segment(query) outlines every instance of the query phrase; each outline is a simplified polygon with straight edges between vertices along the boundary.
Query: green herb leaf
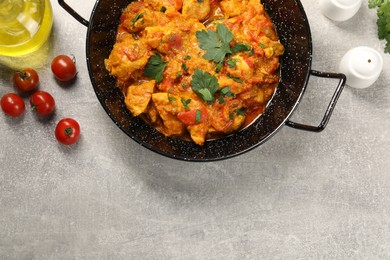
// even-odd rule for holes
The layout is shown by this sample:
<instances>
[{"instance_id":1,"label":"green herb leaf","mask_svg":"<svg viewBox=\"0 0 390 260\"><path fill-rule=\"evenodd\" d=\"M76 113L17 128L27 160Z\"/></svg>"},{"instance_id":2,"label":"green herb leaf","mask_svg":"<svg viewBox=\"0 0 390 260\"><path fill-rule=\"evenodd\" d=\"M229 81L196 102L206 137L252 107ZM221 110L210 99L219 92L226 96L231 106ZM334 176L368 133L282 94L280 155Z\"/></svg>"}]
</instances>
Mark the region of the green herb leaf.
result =
<instances>
[{"instance_id":1,"label":"green herb leaf","mask_svg":"<svg viewBox=\"0 0 390 260\"><path fill-rule=\"evenodd\" d=\"M132 25L134 26L136 22L144 16L145 12L141 13L136 14L136 15L132 20Z\"/></svg>"},{"instance_id":2,"label":"green herb leaf","mask_svg":"<svg viewBox=\"0 0 390 260\"><path fill-rule=\"evenodd\" d=\"M233 80L238 83L242 83L244 81L242 79L235 77L233 77L229 74L227 74L227 77Z\"/></svg>"},{"instance_id":3,"label":"green herb leaf","mask_svg":"<svg viewBox=\"0 0 390 260\"><path fill-rule=\"evenodd\" d=\"M263 44L264 43L259 43L259 46L263 49L267 48L267 45Z\"/></svg>"},{"instance_id":4,"label":"green herb leaf","mask_svg":"<svg viewBox=\"0 0 390 260\"><path fill-rule=\"evenodd\" d=\"M219 104L224 104L225 102L224 98L222 97L224 96L220 96L218 99Z\"/></svg>"},{"instance_id":5,"label":"green herb leaf","mask_svg":"<svg viewBox=\"0 0 390 260\"><path fill-rule=\"evenodd\" d=\"M203 100L210 103L214 102L214 95L217 91L219 87L218 79L207 72L206 72L199 69L195 69L195 71L192 77L191 83L191 87L194 92Z\"/></svg>"},{"instance_id":6,"label":"green herb leaf","mask_svg":"<svg viewBox=\"0 0 390 260\"><path fill-rule=\"evenodd\" d=\"M377 8L377 18L378 38L382 40L386 40L386 45L384 51L385 53L389 53L390 55L390 1L388 0L370 0L368 1L369 5L369 8Z\"/></svg>"},{"instance_id":7,"label":"green herb leaf","mask_svg":"<svg viewBox=\"0 0 390 260\"><path fill-rule=\"evenodd\" d=\"M249 56L253 56L254 54L254 48L251 48L250 53L249 51Z\"/></svg>"},{"instance_id":8,"label":"green herb leaf","mask_svg":"<svg viewBox=\"0 0 390 260\"><path fill-rule=\"evenodd\" d=\"M211 30L205 31L207 30L197 31L196 36L200 44L200 48L206 51L206 54L202 56L208 60L214 61L218 63L222 63L226 55L227 54L231 54L232 52L230 48L230 43L234 36L232 32L223 24L217 24L216 32Z\"/></svg>"},{"instance_id":9,"label":"green herb leaf","mask_svg":"<svg viewBox=\"0 0 390 260\"><path fill-rule=\"evenodd\" d=\"M202 114L201 110L198 109L196 110L195 123L199 123L201 119Z\"/></svg>"},{"instance_id":10,"label":"green herb leaf","mask_svg":"<svg viewBox=\"0 0 390 260\"><path fill-rule=\"evenodd\" d=\"M184 57L184 60L190 60L191 58L192 57L188 55Z\"/></svg>"},{"instance_id":11,"label":"green herb leaf","mask_svg":"<svg viewBox=\"0 0 390 260\"><path fill-rule=\"evenodd\" d=\"M227 86L223 88L220 91L220 93L225 97L236 97L236 95L232 92L231 91L231 87L229 86Z\"/></svg>"},{"instance_id":12,"label":"green herb leaf","mask_svg":"<svg viewBox=\"0 0 390 260\"><path fill-rule=\"evenodd\" d=\"M246 108L239 108L241 109L237 109L236 112L237 115L245 116Z\"/></svg>"},{"instance_id":13,"label":"green herb leaf","mask_svg":"<svg viewBox=\"0 0 390 260\"><path fill-rule=\"evenodd\" d=\"M175 101L178 100L174 97L171 97L170 95L173 90L173 88L170 88L167 93L168 99L170 101Z\"/></svg>"},{"instance_id":14,"label":"green herb leaf","mask_svg":"<svg viewBox=\"0 0 390 260\"><path fill-rule=\"evenodd\" d=\"M251 46L247 44L239 43L236 44L236 45L231 48L232 54L235 54L239 52L245 51L249 51L251 50Z\"/></svg>"},{"instance_id":15,"label":"green herb leaf","mask_svg":"<svg viewBox=\"0 0 390 260\"><path fill-rule=\"evenodd\" d=\"M233 58L231 58L227 60L226 63L230 68L235 68L237 64L238 60Z\"/></svg>"},{"instance_id":16,"label":"green herb leaf","mask_svg":"<svg viewBox=\"0 0 390 260\"><path fill-rule=\"evenodd\" d=\"M160 12L165 13L165 11L168 9L164 6L162 6L160 10Z\"/></svg>"},{"instance_id":17,"label":"green herb leaf","mask_svg":"<svg viewBox=\"0 0 390 260\"><path fill-rule=\"evenodd\" d=\"M218 73L222 70L223 64L224 63L218 63L216 66L215 72Z\"/></svg>"},{"instance_id":18,"label":"green herb leaf","mask_svg":"<svg viewBox=\"0 0 390 260\"><path fill-rule=\"evenodd\" d=\"M184 100L186 99L182 98L181 97L181 101L186 110L190 110L189 106L188 105L191 101L191 99Z\"/></svg>"},{"instance_id":19,"label":"green herb leaf","mask_svg":"<svg viewBox=\"0 0 390 260\"><path fill-rule=\"evenodd\" d=\"M150 57L150 59L148 61L143 75L145 76L153 79L158 83L162 81L163 77L162 75L166 66L168 62L163 61L161 55L158 53L157 53Z\"/></svg>"},{"instance_id":20,"label":"green herb leaf","mask_svg":"<svg viewBox=\"0 0 390 260\"><path fill-rule=\"evenodd\" d=\"M187 72L188 70L188 68L184 62L181 67L182 67L183 70Z\"/></svg>"}]
</instances>

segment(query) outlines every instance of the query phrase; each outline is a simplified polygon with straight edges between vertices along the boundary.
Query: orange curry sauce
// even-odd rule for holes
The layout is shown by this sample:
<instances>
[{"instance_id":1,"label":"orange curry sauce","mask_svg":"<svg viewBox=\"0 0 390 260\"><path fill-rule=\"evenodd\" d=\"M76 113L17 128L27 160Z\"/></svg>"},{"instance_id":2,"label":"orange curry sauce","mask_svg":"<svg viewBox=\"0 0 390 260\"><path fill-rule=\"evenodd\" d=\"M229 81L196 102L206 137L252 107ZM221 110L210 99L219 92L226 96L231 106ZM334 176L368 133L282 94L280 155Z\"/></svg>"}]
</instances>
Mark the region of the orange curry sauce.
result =
<instances>
[{"instance_id":1,"label":"orange curry sauce","mask_svg":"<svg viewBox=\"0 0 390 260\"><path fill-rule=\"evenodd\" d=\"M126 106L134 116L140 116L164 135L191 140L201 146L206 140L236 132L249 124L264 111L278 84L279 78L279 59L285 50L279 41L272 23L259 0L145 0L130 3L123 12L117 34L116 42L110 55L105 61L106 67L124 93Z\"/></svg>"}]
</instances>

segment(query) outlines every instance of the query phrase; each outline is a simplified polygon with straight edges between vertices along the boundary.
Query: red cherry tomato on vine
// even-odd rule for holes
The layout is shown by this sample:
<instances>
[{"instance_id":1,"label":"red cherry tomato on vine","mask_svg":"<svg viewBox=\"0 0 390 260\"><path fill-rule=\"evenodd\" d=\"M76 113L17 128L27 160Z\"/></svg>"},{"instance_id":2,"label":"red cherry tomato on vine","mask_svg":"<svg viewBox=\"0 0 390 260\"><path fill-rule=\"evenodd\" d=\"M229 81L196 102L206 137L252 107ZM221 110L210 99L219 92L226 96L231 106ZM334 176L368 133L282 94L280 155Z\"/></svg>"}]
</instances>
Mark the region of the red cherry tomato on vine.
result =
<instances>
[{"instance_id":1,"label":"red cherry tomato on vine","mask_svg":"<svg viewBox=\"0 0 390 260\"><path fill-rule=\"evenodd\" d=\"M58 55L58 56L54 58L51 64L51 69L56 78L60 81L69 81L75 77L77 73L75 61L70 57L66 55Z\"/></svg>"},{"instance_id":2,"label":"red cherry tomato on vine","mask_svg":"<svg viewBox=\"0 0 390 260\"><path fill-rule=\"evenodd\" d=\"M1 98L1 107L5 114L6 114L13 117L17 117L21 115L24 112L25 108L25 104L22 98L18 95L14 93L8 93Z\"/></svg>"},{"instance_id":3,"label":"red cherry tomato on vine","mask_svg":"<svg viewBox=\"0 0 390 260\"><path fill-rule=\"evenodd\" d=\"M34 69L30 68L26 68L22 70L15 72L13 76L13 82L15 87L21 91L26 92L34 90L38 88L39 84L39 78L38 74Z\"/></svg>"},{"instance_id":4,"label":"red cherry tomato on vine","mask_svg":"<svg viewBox=\"0 0 390 260\"><path fill-rule=\"evenodd\" d=\"M35 111L38 115L45 116L50 114L54 111L55 107L55 101L51 94L48 93L44 91L38 91L34 93L33 93L31 97L30 98L30 104L33 111Z\"/></svg>"},{"instance_id":5,"label":"red cherry tomato on vine","mask_svg":"<svg viewBox=\"0 0 390 260\"><path fill-rule=\"evenodd\" d=\"M61 120L60 120L57 125L55 131L55 136L57 140L61 143L66 145L70 145L75 143L78 141L80 134L80 126L77 121L71 118L65 118Z\"/></svg>"}]
</instances>

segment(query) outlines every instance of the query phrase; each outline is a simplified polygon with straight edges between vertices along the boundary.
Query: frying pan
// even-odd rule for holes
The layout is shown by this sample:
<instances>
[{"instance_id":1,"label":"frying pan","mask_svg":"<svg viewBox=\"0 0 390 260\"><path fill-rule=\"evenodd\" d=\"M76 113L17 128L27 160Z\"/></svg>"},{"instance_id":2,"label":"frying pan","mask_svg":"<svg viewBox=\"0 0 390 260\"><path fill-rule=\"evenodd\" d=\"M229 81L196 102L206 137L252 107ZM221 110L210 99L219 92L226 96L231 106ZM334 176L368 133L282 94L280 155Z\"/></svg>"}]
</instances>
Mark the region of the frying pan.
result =
<instances>
[{"instance_id":1,"label":"frying pan","mask_svg":"<svg viewBox=\"0 0 390 260\"><path fill-rule=\"evenodd\" d=\"M344 87L346 79L344 74L322 72L311 69L312 53L312 43L310 27L302 5L299 0L262 0L262 3L273 22L281 42L285 46L285 51L280 61L281 76L277 89L266 110L257 120L241 131L226 137L206 142L203 147L196 145L192 142L184 141L177 138L166 137L139 118L132 116L126 107L123 100L123 94L105 68L104 59L108 57L115 42L116 33L122 11L131 1L127 0L97 0L88 22L63 0L58 0L59 4L78 21L87 27L86 52L88 70L93 87L99 101L111 119L121 130L138 143L155 152L176 159L190 161L211 161L225 159L241 154L261 145L275 135L279 129L285 125L297 129L315 132L320 132L326 127L339 97ZM307 125L294 122L289 119L301 100L311 76L335 79L339 79L338 84L324 115L319 125Z\"/></svg>"}]
</instances>

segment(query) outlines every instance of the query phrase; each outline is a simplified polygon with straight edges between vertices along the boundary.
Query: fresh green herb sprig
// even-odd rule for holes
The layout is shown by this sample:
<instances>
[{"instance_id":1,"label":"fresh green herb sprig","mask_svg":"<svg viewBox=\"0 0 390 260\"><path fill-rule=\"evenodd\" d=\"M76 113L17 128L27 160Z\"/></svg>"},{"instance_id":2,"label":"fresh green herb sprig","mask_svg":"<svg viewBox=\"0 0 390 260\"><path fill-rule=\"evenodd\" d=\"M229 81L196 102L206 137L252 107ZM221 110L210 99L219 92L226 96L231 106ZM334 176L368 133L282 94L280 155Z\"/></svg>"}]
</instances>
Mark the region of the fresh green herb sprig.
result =
<instances>
[{"instance_id":1,"label":"fresh green herb sprig","mask_svg":"<svg viewBox=\"0 0 390 260\"><path fill-rule=\"evenodd\" d=\"M203 56L205 59L216 62L218 64L222 64L226 56L238 53L244 51L251 51L251 45L241 43L237 43L232 47L229 46L235 35L223 24L216 24L216 31L210 30L206 31L206 30L197 31L196 34L197 39L200 44L199 47L207 52Z\"/></svg>"},{"instance_id":2,"label":"fresh green herb sprig","mask_svg":"<svg viewBox=\"0 0 390 260\"><path fill-rule=\"evenodd\" d=\"M164 61L159 53L156 53L150 57L148 61L143 75L150 78L154 79L157 83L161 82L163 80L163 76L162 75L168 62Z\"/></svg>"},{"instance_id":3,"label":"fresh green herb sprig","mask_svg":"<svg viewBox=\"0 0 390 260\"><path fill-rule=\"evenodd\" d=\"M209 103L213 103L215 98L214 94L218 91L219 85L217 78L209 73L199 69L195 69L193 76L192 75L191 86L192 90L204 101Z\"/></svg>"},{"instance_id":4,"label":"fresh green herb sprig","mask_svg":"<svg viewBox=\"0 0 390 260\"><path fill-rule=\"evenodd\" d=\"M390 55L390 0L368 0L369 6L369 8L377 8L377 12L378 20L377 18L378 35L379 39L384 40L386 40L386 45L384 51L385 53L389 53Z\"/></svg>"}]
</instances>

